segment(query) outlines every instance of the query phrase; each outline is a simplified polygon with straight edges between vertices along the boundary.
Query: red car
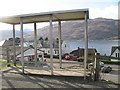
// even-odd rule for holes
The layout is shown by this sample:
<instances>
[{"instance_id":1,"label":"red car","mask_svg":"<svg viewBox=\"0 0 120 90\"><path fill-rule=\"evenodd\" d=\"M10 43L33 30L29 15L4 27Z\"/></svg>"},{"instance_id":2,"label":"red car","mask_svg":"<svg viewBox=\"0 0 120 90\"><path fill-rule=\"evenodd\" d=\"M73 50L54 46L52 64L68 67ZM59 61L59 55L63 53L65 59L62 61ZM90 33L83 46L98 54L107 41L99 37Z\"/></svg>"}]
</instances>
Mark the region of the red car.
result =
<instances>
[{"instance_id":1,"label":"red car","mask_svg":"<svg viewBox=\"0 0 120 90\"><path fill-rule=\"evenodd\" d=\"M65 59L68 60L73 60L71 61L77 60L77 56L72 55L74 54L68 54L70 55L65 55Z\"/></svg>"}]
</instances>

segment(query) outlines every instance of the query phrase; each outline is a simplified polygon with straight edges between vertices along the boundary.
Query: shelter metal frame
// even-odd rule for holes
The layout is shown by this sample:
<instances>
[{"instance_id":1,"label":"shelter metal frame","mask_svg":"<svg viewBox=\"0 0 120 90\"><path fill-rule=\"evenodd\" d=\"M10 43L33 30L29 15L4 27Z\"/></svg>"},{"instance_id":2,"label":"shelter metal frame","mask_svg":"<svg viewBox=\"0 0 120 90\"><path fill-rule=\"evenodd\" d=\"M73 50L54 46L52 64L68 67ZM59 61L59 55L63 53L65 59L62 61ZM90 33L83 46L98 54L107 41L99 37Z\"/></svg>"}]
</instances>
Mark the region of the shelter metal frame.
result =
<instances>
[{"instance_id":1,"label":"shelter metal frame","mask_svg":"<svg viewBox=\"0 0 120 90\"><path fill-rule=\"evenodd\" d=\"M13 51L14 55L14 64L16 64L16 57L15 40L15 25L20 24L21 32L21 51L22 67L22 71L24 74L24 53L23 49L24 51L23 42L24 42L23 37L23 24L32 23L34 23L34 35L35 51L35 58L37 61L37 55L36 57L37 53L37 24L35 23L42 22L49 22L50 28L49 32L50 38L50 57L51 65L50 63L51 69L51 75L55 74L53 72L53 45L52 47L53 39L52 34L53 26L52 22L57 21L58 21L58 32L59 36L58 34L59 40L59 53L60 69L62 66L62 60L61 56L62 54L61 37L61 21L79 20L85 20L85 29L84 36L85 44L84 61L84 80L86 80L86 64L88 57L88 32L87 21L89 18L89 10L87 9L77 9L75 10L71 10L57 11L41 13L35 13L20 15L13 16L3 17L0 18L0 22L10 24L14 25L13 26L13 41L14 53Z\"/></svg>"}]
</instances>

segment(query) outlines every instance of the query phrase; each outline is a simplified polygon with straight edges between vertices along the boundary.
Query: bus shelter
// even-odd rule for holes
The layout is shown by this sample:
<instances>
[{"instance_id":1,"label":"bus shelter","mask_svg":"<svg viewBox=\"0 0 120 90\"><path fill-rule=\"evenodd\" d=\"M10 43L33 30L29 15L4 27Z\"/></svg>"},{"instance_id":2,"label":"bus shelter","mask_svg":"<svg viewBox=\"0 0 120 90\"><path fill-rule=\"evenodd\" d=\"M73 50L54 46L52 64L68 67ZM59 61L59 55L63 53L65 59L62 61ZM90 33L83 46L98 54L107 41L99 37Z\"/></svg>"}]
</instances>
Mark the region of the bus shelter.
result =
<instances>
[{"instance_id":1,"label":"bus shelter","mask_svg":"<svg viewBox=\"0 0 120 90\"><path fill-rule=\"evenodd\" d=\"M16 62L16 57L15 40L15 25L16 25L20 24L21 40L21 51L22 67L22 71L24 74L24 57L23 40L23 25L26 24L30 23L34 23L34 37L35 51L34 49L35 57L36 61L37 59L37 24L35 23L49 22L49 26L50 28L49 32L50 40L50 63L51 75L55 74L53 72L53 44L52 46L53 40L53 24L51 23L56 22L58 22L58 26L59 40L59 66L61 69L62 65L62 60L61 56L62 52L61 41L62 43L61 36L61 21L80 20L84 20L85 24L84 33L85 49L84 56L84 81L86 78L86 62L88 58L88 30L87 26L88 26L87 20L89 19L89 10L87 9L75 9L77 10L72 10L56 11L50 12L38 13L26 14L13 16L3 17L0 18L0 22L10 24L13 26L13 41L14 53L13 51L14 55L14 65Z\"/></svg>"}]
</instances>

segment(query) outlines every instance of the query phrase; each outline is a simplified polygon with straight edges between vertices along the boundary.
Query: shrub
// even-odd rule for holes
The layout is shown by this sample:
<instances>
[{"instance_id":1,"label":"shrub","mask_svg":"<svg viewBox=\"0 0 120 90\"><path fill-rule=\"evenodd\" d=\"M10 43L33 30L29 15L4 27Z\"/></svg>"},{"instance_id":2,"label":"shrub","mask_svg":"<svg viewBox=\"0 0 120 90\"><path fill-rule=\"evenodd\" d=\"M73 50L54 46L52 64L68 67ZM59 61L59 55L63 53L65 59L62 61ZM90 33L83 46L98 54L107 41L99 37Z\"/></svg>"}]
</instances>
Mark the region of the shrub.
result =
<instances>
[{"instance_id":1,"label":"shrub","mask_svg":"<svg viewBox=\"0 0 120 90\"><path fill-rule=\"evenodd\" d=\"M78 63L79 62L83 62L85 60L81 58L77 58Z\"/></svg>"},{"instance_id":2,"label":"shrub","mask_svg":"<svg viewBox=\"0 0 120 90\"><path fill-rule=\"evenodd\" d=\"M116 62L108 60L101 60L101 62L104 62L106 64L111 64L120 65L120 62Z\"/></svg>"}]
</instances>

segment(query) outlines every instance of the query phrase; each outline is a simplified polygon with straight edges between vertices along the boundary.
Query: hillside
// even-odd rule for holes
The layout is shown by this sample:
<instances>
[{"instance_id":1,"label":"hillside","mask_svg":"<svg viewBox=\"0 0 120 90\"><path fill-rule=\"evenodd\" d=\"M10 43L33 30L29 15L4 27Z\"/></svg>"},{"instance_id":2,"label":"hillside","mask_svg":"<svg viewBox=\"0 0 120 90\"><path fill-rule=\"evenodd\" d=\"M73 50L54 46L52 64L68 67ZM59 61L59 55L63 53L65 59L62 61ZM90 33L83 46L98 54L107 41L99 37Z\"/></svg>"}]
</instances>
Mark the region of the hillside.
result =
<instances>
[{"instance_id":1,"label":"hillside","mask_svg":"<svg viewBox=\"0 0 120 90\"><path fill-rule=\"evenodd\" d=\"M109 40L118 39L118 22L117 20L109 19L101 18L97 18L95 19L90 19L88 22L88 36L90 40L102 40L104 39ZM84 29L85 29L84 25L84 21L66 21L68 22L63 22L62 25L62 39L64 40L73 39L77 40L82 39L80 40L84 39ZM49 26L46 26L46 27L39 29L38 30L38 38L41 37L49 37ZM58 37L58 31L57 26L58 28L57 24L54 24L53 27L53 36L54 38ZM32 39L34 38L32 34L30 34L25 37L28 39Z\"/></svg>"},{"instance_id":2,"label":"hillside","mask_svg":"<svg viewBox=\"0 0 120 90\"><path fill-rule=\"evenodd\" d=\"M13 31L11 30L0 30L0 41L10 38L14 37L13 36ZM28 34L32 33L32 30L28 29L25 29L24 32L24 36L26 36ZM15 31L16 37L20 37L20 30L17 30Z\"/></svg>"},{"instance_id":3,"label":"hillside","mask_svg":"<svg viewBox=\"0 0 120 90\"><path fill-rule=\"evenodd\" d=\"M0 30L0 41L7 39L11 37L12 37L13 34L11 33L13 33L12 30ZM19 31L16 31L16 36L19 36Z\"/></svg>"},{"instance_id":4,"label":"hillside","mask_svg":"<svg viewBox=\"0 0 120 90\"><path fill-rule=\"evenodd\" d=\"M88 22L88 36L90 40L102 40L104 39L109 40L118 39L118 21L113 19L97 18L95 19L90 19ZM66 22L62 22L62 39L65 40L72 40L70 39L75 40L73 39L77 40L81 40L84 39L84 29L85 29L84 25L84 21L68 21ZM46 38L44 37L49 37L49 26L45 26L47 27L39 28L38 30L38 34L37 32L38 38L42 37ZM11 32L9 31L3 30L5 31L0 31L0 35L2 40L7 38L8 37L12 36L12 30ZM24 37L29 40L34 40L34 35L33 35L34 33L30 30L31 31L27 30L25 30L23 31L28 31L24 33ZM53 36L54 38L58 37L58 28L57 24L53 24ZM16 31L16 35L19 36L20 34L20 32L18 31Z\"/></svg>"}]
</instances>

